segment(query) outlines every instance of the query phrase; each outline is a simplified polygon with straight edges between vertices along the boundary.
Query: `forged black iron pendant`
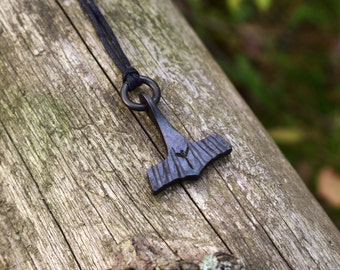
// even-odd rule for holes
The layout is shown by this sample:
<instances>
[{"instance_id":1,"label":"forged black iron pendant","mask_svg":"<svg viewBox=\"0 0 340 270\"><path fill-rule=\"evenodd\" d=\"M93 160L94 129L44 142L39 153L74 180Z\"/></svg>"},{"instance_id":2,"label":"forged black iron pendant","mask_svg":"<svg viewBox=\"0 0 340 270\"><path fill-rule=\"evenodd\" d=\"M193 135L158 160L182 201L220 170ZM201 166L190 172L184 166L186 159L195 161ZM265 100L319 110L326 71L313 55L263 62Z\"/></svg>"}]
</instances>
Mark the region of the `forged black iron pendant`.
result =
<instances>
[{"instance_id":1,"label":"forged black iron pendant","mask_svg":"<svg viewBox=\"0 0 340 270\"><path fill-rule=\"evenodd\" d=\"M166 119L150 96L148 94L142 93L140 96L141 103L147 105L147 111L150 117L155 123L159 129L167 146L168 157L163 161L153 166L148 169L148 175L153 192L156 193L176 181L186 179L193 179L197 178L203 169L213 160L224 154L229 154L232 150L232 146L220 136L214 133L210 135L206 138L197 142L188 140L179 133Z\"/></svg>"},{"instance_id":2,"label":"forged black iron pendant","mask_svg":"<svg viewBox=\"0 0 340 270\"><path fill-rule=\"evenodd\" d=\"M210 135L206 138L197 142L191 141L185 138L176 130L172 126L166 119L159 110L156 104L160 101L161 93L159 87L156 82L149 78L140 75L136 69L132 67L128 59L124 53L115 35L98 8L92 0L79 0L84 10L89 16L97 33L108 53L122 73L124 83L121 90L121 97L124 103L132 110L143 111L147 111L158 127L163 136L165 142L167 146L168 156L165 160L154 166L148 169L148 175L153 192L156 193L177 180L193 178L197 178L203 169L213 160L224 154L229 154L232 150L231 145L218 135L214 133ZM144 93L140 95L140 99L141 103L137 103L130 100L128 93L144 84L148 85L153 91L152 97Z\"/></svg>"}]
</instances>

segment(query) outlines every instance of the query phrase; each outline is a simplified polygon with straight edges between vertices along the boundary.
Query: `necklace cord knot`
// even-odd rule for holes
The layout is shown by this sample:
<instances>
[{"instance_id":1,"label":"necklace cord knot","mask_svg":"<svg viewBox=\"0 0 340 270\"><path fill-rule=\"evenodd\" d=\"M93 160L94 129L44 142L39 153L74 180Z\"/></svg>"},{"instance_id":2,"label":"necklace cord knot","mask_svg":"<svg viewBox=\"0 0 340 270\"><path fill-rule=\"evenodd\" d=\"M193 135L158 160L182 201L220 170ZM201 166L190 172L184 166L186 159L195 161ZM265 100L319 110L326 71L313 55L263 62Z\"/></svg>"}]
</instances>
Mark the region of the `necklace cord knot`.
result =
<instances>
[{"instance_id":1,"label":"necklace cord knot","mask_svg":"<svg viewBox=\"0 0 340 270\"><path fill-rule=\"evenodd\" d=\"M138 71L134 68L130 66L130 67L127 68L123 74L123 83L126 83L128 86L128 91L131 91L135 89L143 84L143 82Z\"/></svg>"}]
</instances>

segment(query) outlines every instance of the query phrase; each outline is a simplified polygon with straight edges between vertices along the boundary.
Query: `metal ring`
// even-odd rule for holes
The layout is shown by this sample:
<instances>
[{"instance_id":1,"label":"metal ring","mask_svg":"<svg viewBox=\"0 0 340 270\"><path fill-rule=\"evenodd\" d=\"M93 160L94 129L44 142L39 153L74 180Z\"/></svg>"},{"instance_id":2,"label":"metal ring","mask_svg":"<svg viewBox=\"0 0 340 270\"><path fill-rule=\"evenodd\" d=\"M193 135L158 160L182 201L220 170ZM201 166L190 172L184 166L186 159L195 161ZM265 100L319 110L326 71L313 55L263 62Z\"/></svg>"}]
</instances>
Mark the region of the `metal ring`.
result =
<instances>
[{"instance_id":1,"label":"metal ring","mask_svg":"<svg viewBox=\"0 0 340 270\"><path fill-rule=\"evenodd\" d=\"M143 111L147 110L147 106L145 104L133 102L128 96L129 88L127 84L128 83L124 83L121 89L121 97L126 106L128 106L130 109L139 111ZM158 85L155 81L148 77L142 76L140 76L140 81L141 79L142 83L147 85L151 88L153 92L152 99L155 104L159 102L161 95L160 89Z\"/></svg>"}]
</instances>

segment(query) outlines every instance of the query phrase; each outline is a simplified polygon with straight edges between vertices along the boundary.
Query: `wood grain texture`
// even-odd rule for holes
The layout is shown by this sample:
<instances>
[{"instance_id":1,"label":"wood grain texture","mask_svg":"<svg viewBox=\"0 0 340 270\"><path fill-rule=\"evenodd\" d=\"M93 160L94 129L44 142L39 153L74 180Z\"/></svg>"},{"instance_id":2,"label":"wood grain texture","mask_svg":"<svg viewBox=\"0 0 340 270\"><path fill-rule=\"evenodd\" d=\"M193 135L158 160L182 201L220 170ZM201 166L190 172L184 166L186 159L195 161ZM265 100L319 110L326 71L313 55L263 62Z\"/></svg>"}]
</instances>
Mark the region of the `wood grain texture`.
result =
<instances>
[{"instance_id":1,"label":"wood grain texture","mask_svg":"<svg viewBox=\"0 0 340 270\"><path fill-rule=\"evenodd\" d=\"M0 269L122 269L128 266L146 268L161 259L194 261L218 251L232 253L243 260L248 269L340 269L340 238L339 233L239 95L181 16L169 1L144 0L134 1L102 0L98 2L132 63L141 73L157 80L162 89L162 97L159 107L175 127L190 139L201 140L213 131L221 135L233 145L233 152L229 157L221 158L205 169L199 180L175 185L156 196L152 195L146 172L147 168L161 161L167 154L161 138L156 129L144 113L131 112L122 103L117 89L121 88L121 75L106 53L88 19L75 0L44 1L32 0L15 1L0 0L0 132L1 136L0 147Z\"/></svg>"}]
</instances>

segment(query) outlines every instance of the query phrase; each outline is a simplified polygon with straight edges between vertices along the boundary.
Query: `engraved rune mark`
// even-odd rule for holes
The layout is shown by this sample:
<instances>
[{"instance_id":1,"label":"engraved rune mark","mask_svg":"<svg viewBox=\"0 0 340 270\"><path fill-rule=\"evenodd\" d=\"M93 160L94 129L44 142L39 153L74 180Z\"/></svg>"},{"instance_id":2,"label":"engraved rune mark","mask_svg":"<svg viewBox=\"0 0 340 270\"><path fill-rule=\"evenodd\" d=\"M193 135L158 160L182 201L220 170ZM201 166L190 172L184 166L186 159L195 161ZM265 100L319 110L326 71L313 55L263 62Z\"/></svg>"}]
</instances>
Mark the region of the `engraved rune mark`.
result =
<instances>
[{"instance_id":1,"label":"engraved rune mark","mask_svg":"<svg viewBox=\"0 0 340 270\"><path fill-rule=\"evenodd\" d=\"M175 153L176 156L183 158L186 160L190 167L191 168L192 168L193 170L194 166L191 162L188 157L189 150L190 150L188 146L184 152L183 148L179 153Z\"/></svg>"}]
</instances>

